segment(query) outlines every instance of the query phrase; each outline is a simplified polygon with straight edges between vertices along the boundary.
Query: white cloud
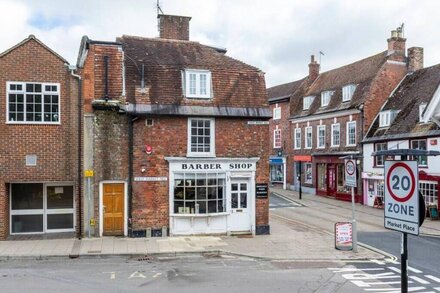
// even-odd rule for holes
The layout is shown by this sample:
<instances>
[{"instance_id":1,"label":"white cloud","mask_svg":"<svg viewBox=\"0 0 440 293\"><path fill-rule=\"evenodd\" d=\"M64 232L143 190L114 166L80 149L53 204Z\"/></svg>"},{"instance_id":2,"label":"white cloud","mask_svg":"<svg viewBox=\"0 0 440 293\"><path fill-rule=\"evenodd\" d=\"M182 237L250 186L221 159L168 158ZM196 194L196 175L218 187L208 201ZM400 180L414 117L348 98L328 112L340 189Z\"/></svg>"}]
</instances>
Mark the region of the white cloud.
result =
<instances>
[{"instance_id":1,"label":"white cloud","mask_svg":"<svg viewBox=\"0 0 440 293\"><path fill-rule=\"evenodd\" d=\"M440 1L430 0L421 0L416 2L408 0L374 0L370 1L334 0L317 0L297 1L275 0L160 0L164 13L192 16L191 25L191 39L208 44L227 48L229 55L265 70L268 87L303 77L307 74L310 55L324 50L322 69L328 70L380 52L386 49L386 41L390 31L405 21L405 33L408 40L406 46L421 46L425 48L425 66L440 63L440 44L437 39L440 20L436 15L440 8ZM113 40L118 36L125 34L153 37L157 36L156 1L128 0L124 1L110 0L100 0L52 1L48 0L20 1L0 0L0 51L6 50L32 33L72 63L75 63L81 36L86 35L93 39L104 40Z\"/></svg>"}]
</instances>

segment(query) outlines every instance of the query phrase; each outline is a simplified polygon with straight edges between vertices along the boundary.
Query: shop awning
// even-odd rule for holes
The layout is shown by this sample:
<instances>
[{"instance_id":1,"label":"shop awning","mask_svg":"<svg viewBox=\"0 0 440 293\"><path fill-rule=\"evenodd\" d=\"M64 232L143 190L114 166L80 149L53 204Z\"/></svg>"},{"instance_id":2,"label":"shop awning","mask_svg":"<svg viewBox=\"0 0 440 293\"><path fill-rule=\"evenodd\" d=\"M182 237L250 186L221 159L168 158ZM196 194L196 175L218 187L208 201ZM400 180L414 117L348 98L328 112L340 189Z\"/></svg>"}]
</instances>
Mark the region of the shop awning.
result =
<instances>
[{"instance_id":1,"label":"shop awning","mask_svg":"<svg viewBox=\"0 0 440 293\"><path fill-rule=\"evenodd\" d=\"M310 162L312 161L312 157L309 155L298 155L294 156L294 161L305 162Z\"/></svg>"},{"instance_id":2,"label":"shop awning","mask_svg":"<svg viewBox=\"0 0 440 293\"><path fill-rule=\"evenodd\" d=\"M282 165L283 163L283 159L279 157L274 157L276 158L270 158L270 164L273 165Z\"/></svg>"}]
</instances>

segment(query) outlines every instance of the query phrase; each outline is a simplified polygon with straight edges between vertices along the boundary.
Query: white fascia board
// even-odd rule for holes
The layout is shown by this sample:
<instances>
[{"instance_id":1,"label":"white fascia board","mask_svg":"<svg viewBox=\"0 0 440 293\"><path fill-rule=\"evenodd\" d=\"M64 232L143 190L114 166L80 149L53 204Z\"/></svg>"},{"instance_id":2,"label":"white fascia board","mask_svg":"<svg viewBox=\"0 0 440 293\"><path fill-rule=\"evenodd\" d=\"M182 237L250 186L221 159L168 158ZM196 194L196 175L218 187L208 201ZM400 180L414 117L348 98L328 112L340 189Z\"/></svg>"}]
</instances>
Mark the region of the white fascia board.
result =
<instances>
[{"instance_id":1,"label":"white fascia board","mask_svg":"<svg viewBox=\"0 0 440 293\"><path fill-rule=\"evenodd\" d=\"M328 119L338 117L346 116L354 114L359 114L361 111L357 109L351 109L349 110L345 110L332 112L328 113L316 114L309 116L308 116L297 118L290 119L291 123L299 123L303 122L314 121L324 119Z\"/></svg>"},{"instance_id":2,"label":"white fascia board","mask_svg":"<svg viewBox=\"0 0 440 293\"><path fill-rule=\"evenodd\" d=\"M439 85L436 90L433 96L433 97L427 106L422 116L423 118L423 122L427 122L433 117L437 119L437 121L440 117L440 112L438 108L439 108L440 104L440 85Z\"/></svg>"}]
</instances>

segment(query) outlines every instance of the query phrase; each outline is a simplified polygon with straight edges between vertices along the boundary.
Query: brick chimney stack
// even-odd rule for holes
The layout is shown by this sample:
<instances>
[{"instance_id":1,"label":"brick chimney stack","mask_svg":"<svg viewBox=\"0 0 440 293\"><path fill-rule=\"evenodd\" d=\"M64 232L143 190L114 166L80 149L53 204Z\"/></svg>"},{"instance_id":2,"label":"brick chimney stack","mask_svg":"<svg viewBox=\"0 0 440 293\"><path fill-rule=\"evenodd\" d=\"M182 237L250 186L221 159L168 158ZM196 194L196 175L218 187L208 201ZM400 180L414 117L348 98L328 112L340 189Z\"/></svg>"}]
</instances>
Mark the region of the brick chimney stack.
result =
<instances>
[{"instance_id":1,"label":"brick chimney stack","mask_svg":"<svg viewBox=\"0 0 440 293\"><path fill-rule=\"evenodd\" d=\"M403 32L401 27L391 31L391 37L387 40L388 44L388 56L392 56L392 60L396 61L400 61L404 62L405 60L406 40L403 36Z\"/></svg>"},{"instance_id":2,"label":"brick chimney stack","mask_svg":"<svg viewBox=\"0 0 440 293\"><path fill-rule=\"evenodd\" d=\"M308 76L310 84L312 82L318 77L319 73L320 66L315 59L315 56L313 55L311 55L311 61L309 65L309 74Z\"/></svg>"},{"instance_id":3,"label":"brick chimney stack","mask_svg":"<svg viewBox=\"0 0 440 293\"><path fill-rule=\"evenodd\" d=\"M415 71L423 68L423 58L424 60L423 52L423 48L421 47L412 47L408 49L408 71L413 72Z\"/></svg>"},{"instance_id":4,"label":"brick chimney stack","mask_svg":"<svg viewBox=\"0 0 440 293\"><path fill-rule=\"evenodd\" d=\"M183 40L189 41L189 23L192 17L181 16L169 15L159 14L158 17L159 22L159 26L160 38L168 39Z\"/></svg>"}]
</instances>

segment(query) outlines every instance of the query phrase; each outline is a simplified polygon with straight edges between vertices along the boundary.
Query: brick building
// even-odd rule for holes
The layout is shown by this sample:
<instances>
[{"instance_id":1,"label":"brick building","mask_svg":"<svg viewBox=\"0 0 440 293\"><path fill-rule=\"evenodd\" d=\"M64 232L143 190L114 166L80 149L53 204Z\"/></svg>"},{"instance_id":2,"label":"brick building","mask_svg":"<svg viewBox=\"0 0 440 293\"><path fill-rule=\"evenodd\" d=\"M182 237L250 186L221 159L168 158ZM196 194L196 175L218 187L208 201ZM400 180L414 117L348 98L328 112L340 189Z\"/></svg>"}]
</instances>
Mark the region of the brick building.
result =
<instances>
[{"instance_id":1,"label":"brick building","mask_svg":"<svg viewBox=\"0 0 440 293\"><path fill-rule=\"evenodd\" d=\"M94 235L130 235L135 237L210 233L269 233L268 197L256 197L256 186L267 186L269 179L268 120L271 116L267 101L264 74L258 69L227 56L226 50L208 46L189 40L189 17L159 15L160 38L146 38L123 35L114 42L102 42L83 38L78 58L78 66L83 77L86 120L84 167L95 170L90 195L92 203L85 208L89 216L97 220L95 227L90 227Z\"/></svg>"},{"instance_id":2,"label":"brick building","mask_svg":"<svg viewBox=\"0 0 440 293\"><path fill-rule=\"evenodd\" d=\"M388 50L345 66L321 73L319 71L319 64L315 61L313 55L309 67L309 74L305 81L295 91L290 93L290 125L291 147L286 151L288 159L288 176L287 181L291 188L297 189L299 185L298 178L300 173L301 185L305 191L319 195L332 196L338 199L347 200L351 198L349 188L345 186L344 161L341 157L348 155L358 156L358 174L362 168L362 147L360 143L362 139L385 100L407 72L407 60L405 46L406 41L400 30L394 30L388 41ZM356 201L362 202L362 189L360 179L356 191Z\"/></svg>"},{"instance_id":3,"label":"brick building","mask_svg":"<svg viewBox=\"0 0 440 293\"><path fill-rule=\"evenodd\" d=\"M32 35L15 46L0 54L0 195L0 239L5 240L9 235L28 234L41 234L59 232L79 232L81 208L79 193L81 188L80 133L78 129L80 110L78 92L79 80L71 74L67 61Z\"/></svg>"}]
</instances>

